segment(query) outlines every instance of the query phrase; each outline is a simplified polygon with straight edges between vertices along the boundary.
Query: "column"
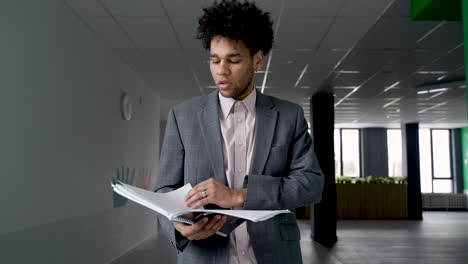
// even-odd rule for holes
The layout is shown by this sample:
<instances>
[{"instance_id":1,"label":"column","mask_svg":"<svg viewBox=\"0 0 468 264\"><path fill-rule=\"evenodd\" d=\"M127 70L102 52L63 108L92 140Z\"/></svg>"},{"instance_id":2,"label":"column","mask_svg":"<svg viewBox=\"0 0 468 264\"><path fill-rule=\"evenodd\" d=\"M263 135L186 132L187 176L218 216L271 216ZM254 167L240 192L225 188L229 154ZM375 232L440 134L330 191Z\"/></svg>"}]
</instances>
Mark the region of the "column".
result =
<instances>
[{"instance_id":1,"label":"column","mask_svg":"<svg viewBox=\"0 0 468 264\"><path fill-rule=\"evenodd\" d=\"M314 142L315 152L322 171L325 177L325 183L323 192L321 202L314 205L314 240L327 247L332 247L337 240L336 231L336 195L334 153L334 99L333 92L327 91L323 91L313 95L311 99L311 120Z\"/></svg>"}]
</instances>

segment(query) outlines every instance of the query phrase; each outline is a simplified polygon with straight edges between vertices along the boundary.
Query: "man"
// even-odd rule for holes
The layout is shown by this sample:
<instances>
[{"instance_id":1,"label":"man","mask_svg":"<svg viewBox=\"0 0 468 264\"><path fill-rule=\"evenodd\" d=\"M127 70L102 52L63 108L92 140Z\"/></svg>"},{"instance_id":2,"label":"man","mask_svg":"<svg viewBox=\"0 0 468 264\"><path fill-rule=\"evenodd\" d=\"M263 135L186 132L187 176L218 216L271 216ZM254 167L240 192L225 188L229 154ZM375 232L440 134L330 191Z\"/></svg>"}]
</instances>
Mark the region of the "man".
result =
<instances>
[{"instance_id":1,"label":"man","mask_svg":"<svg viewBox=\"0 0 468 264\"><path fill-rule=\"evenodd\" d=\"M199 19L198 38L202 40L204 47L210 51L210 71L218 90L208 95L197 97L176 106L170 110L161 154L160 171L157 180L156 192L168 192L189 183L194 187L186 197L186 204L193 207L271 210L295 208L318 202L323 188L323 176L314 155L312 142L302 110L298 105L261 94L255 88L253 81L254 72L264 64L264 56L271 50L273 39L272 23L268 14L261 11L252 3L223 0L204 10L203 16ZM237 228L226 238L215 234L227 220L220 216L205 217L192 226L170 221L163 217L159 217L162 230L178 251L178 263L296 263L302 262L299 242L300 234L294 214L283 214L262 222L245 222Z\"/></svg>"}]
</instances>

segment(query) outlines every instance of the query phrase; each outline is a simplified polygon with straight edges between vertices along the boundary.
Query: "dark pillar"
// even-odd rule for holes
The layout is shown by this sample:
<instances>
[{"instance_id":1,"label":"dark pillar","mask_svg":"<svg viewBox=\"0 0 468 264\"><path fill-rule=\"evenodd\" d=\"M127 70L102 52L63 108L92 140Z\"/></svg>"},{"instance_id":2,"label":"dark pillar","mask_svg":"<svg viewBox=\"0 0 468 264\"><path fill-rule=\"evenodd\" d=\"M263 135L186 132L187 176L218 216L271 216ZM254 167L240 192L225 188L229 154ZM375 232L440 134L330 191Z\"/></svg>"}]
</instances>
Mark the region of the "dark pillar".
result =
<instances>
[{"instance_id":1,"label":"dark pillar","mask_svg":"<svg viewBox=\"0 0 468 264\"><path fill-rule=\"evenodd\" d=\"M382 177L388 177L388 161L387 138L387 128L362 128L361 131L361 164L362 176L367 177L365 176Z\"/></svg>"},{"instance_id":2,"label":"dark pillar","mask_svg":"<svg viewBox=\"0 0 468 264\"><path fill-rule=\"evenodd\" d=\"M454 193L458 193L460 194L464 192L463 183L462 159L461 138L460 128L452 129L451 134L451 153L452 159L451 157L452 167L452 173L454 181Z\"/></svg>"},{"instance_id":3,"label":"dark pillar","mask_svg":"<svg viewBox=\"0 0 468 264\"><path fill-rule=\"evenodd\" d=\"M417 123L402 124L403 154L403 163L402 174L406 173L407 181L407 205L408 219L415 220L422 220L422 203L420 181L420 176L419 145L419 127Z\"/></svg>"},{"instance_id":4,"label":"dark pillar","mask_svg":"<svg viewBox=\"0 0 468 264\"><path fill-rule=\"evenodd\" d=\"M334 153L334 97L332 92L320 92L313 95L311 99L311 121L314 141L315 151L319 164L325 177L325 183L321 201L320 203L314 205L314 240L327 247L332 247L337 240L336 231L336 195Z\"/></svg>"}]
</instances>

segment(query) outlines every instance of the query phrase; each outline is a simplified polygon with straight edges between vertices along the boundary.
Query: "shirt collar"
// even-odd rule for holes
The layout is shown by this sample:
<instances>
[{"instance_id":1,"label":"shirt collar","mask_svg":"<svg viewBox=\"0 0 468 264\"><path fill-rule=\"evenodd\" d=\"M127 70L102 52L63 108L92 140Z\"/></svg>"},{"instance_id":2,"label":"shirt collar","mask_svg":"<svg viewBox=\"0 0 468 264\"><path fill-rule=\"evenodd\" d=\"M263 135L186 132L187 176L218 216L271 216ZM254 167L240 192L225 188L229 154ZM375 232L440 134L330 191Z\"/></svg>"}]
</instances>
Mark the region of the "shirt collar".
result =
<instances>
[{"instance_id":1,"label":"shirt collar","mask_svg":"<svg viewBox=\"0 0 468 264\"><path fill-rule=\"evenodd\" d=\"M221 109L225 120L226 119L227 119L229 115L234 104L237 100L234 99L229 97L225 97L219 92L218 91L218 96L220 104ZM249 113L253 115L255 112L256 95L256 91L255 87L252 91L243 101Z\"/></svg>"}]
</instances>

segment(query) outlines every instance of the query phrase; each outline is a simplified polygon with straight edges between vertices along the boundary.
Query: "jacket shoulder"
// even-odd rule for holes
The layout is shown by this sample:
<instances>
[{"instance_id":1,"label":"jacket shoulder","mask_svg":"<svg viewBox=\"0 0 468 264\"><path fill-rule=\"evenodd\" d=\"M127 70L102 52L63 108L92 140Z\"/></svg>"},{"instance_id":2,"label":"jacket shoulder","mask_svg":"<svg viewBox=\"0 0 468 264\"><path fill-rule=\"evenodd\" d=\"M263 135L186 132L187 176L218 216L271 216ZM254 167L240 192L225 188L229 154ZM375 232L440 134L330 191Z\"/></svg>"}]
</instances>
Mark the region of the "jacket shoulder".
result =
<instances>
[{"instance_id":1,"label":"jacket shoulder","mask_svg":"<svg viewBox=\"0 0 468 264\"><path fill-rule=\"evenodd\" d=\"M272 96L266 95L262 95L267 97L279 111L287 111L294 112L301 111L302 107L299 105L295 103L291 102L287 100L281 99Z\"/></svg>"},{"instance_id":2,"label":"jacket shoulder","mask_svg":"<svg viewBox=\"0 0 468 264\"><path fill-rule=\"evenodd\" d=\"M203 96L198 96L187 100L180 103L172 107L172 110L175 114L182 113L186 114L191 113L196 113L201 109L203 104L205 103L207 99L207 95L201 95Z\"/></svg>"}]
</instances>

